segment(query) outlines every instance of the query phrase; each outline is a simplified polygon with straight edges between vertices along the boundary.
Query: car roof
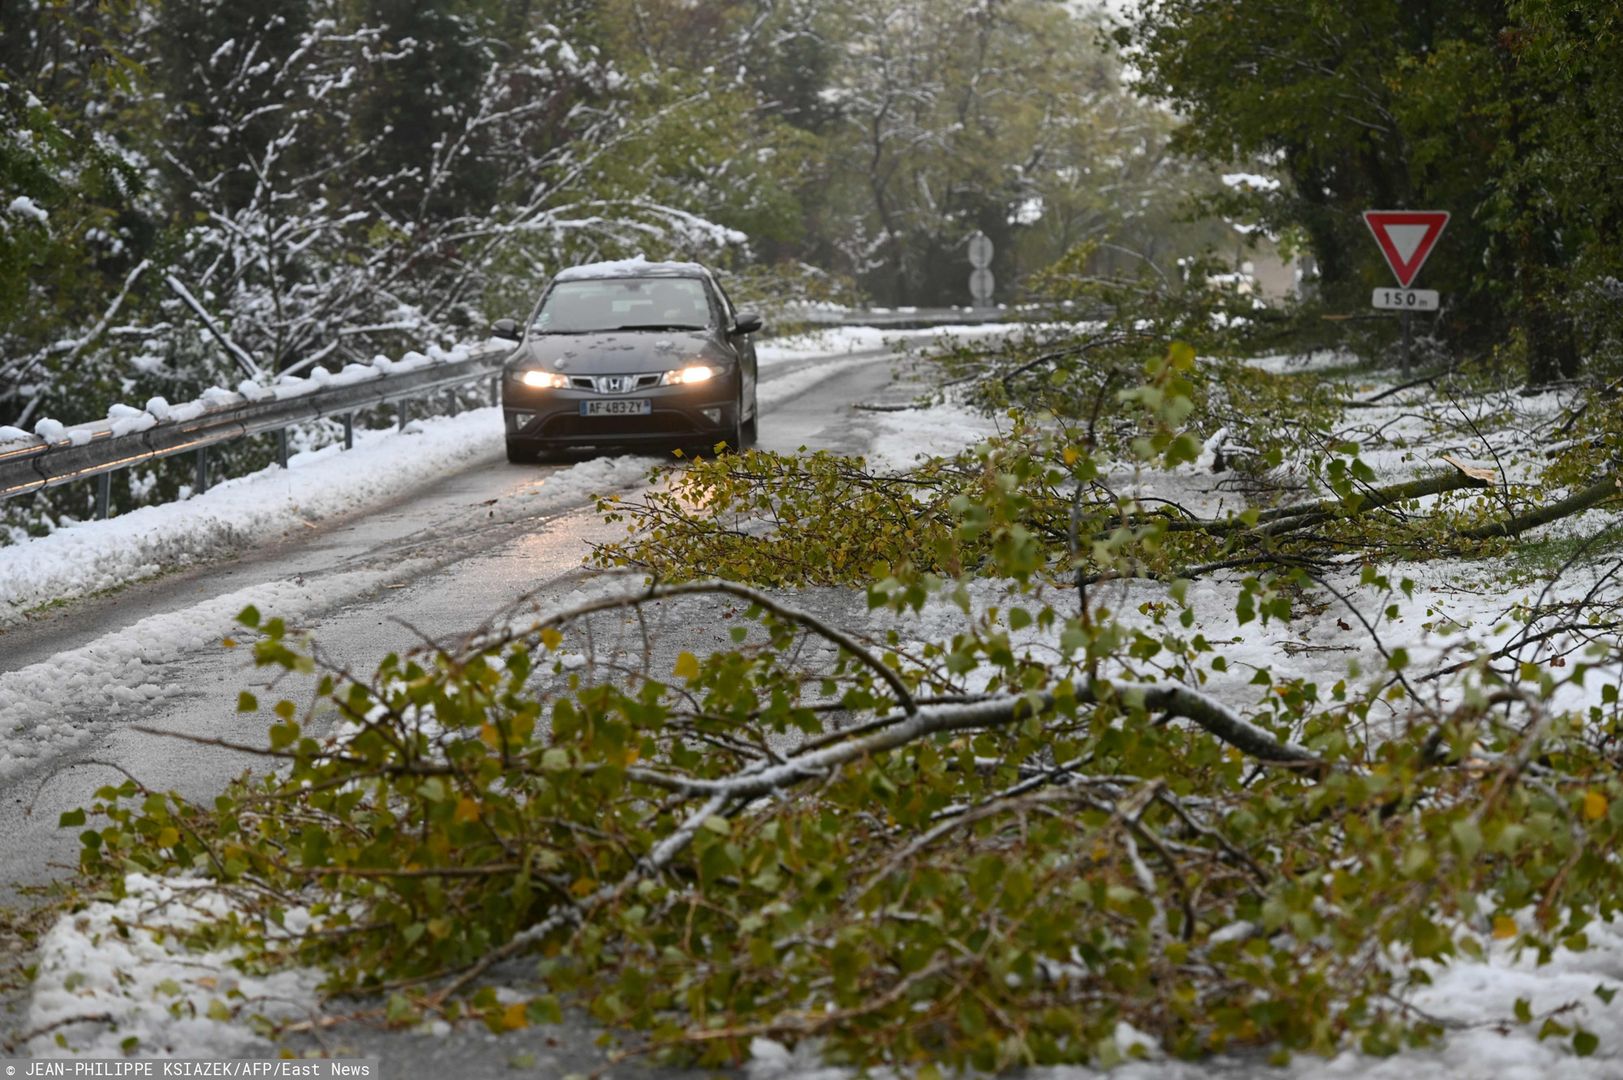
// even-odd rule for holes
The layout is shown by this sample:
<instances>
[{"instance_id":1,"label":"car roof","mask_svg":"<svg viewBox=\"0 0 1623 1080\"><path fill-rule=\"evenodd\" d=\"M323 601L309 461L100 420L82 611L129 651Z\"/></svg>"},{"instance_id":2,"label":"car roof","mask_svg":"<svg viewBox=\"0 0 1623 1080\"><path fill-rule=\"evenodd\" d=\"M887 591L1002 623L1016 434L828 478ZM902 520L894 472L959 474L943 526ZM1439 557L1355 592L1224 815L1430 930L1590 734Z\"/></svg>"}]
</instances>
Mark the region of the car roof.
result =
<instances>
[{"instance_id":1,"label":"car roof","mask_svg":"<svg viewBox=\"0 0 1623 1080\"><path fill-rule=\"evenodd\" d=\"M638 256L631 259L584 264L559 271L554 277L555 282L578 280L642 277L680 277L710 279L710 272L700 264L689 262L653 262Z\"/></svg>"}]
</instances>

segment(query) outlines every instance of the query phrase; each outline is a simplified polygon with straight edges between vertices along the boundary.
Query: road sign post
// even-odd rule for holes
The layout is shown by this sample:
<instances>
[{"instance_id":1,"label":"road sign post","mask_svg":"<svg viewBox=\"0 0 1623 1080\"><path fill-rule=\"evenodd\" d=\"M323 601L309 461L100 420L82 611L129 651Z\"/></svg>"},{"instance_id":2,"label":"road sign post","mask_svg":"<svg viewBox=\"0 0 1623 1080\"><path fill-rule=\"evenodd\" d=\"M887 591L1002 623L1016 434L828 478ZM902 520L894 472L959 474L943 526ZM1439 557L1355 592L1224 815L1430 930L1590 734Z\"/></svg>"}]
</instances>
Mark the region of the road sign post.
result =
<instances>
[{"instance_id":1,"label":"road sign post","mask_svg":"<svg viewBox=\"0 0 1623 1080\"><path fill-rule=\"evenodd\" d=\"M1402 330L1402 373L1407 378L1411 365L1411 312L1419 310L1438 310L1439 298L1435 291L1410 288L1451 217L1447 211L1385 211L1365 211L1363 218L1399 284L1399 289L1375 289L1372 301L1373 307L1400 311Z\"/></svg>"}]
</instances>

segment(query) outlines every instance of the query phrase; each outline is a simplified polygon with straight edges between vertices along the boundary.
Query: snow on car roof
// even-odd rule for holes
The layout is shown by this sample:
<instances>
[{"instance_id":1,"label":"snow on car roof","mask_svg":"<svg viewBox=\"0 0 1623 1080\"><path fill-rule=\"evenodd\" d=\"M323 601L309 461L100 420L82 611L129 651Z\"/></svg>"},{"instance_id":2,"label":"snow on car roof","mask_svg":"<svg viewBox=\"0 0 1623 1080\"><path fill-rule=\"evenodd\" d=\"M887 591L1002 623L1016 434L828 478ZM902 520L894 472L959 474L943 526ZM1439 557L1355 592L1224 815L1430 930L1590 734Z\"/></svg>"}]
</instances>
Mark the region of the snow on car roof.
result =
<instances>
[{"instance_id":1,"label":"snow on car roof","mask_svg":"<svg viewBox=\"0 0 1623 1080\"><path fill-rule=\"evenodd\" d=\"M700 264L689 262L651 262L639 255L630 259L584 264L559 271L554 277L555 281L655 275L707 277L709 272Z\"/></svg>"}]
</instances>

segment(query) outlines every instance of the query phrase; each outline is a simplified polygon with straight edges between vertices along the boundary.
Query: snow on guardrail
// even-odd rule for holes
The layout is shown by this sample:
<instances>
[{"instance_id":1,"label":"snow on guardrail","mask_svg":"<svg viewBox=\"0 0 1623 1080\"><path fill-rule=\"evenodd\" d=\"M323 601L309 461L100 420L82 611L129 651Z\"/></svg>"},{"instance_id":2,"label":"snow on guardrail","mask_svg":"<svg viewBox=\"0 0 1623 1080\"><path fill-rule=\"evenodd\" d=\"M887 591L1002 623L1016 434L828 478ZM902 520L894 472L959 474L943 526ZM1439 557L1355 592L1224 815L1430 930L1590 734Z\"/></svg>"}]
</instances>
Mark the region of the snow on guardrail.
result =
<instances>
[{"instance_id":1,"label":"snow on guardrail","mask_svg":"<svg viewBox=\"0 0 1623 1080\"><path fill-rule=\"evenodd\" d=\"M84 446L98 438L117 437L149 430L159 424L194 421L250 403L284 401L304 397L329 388L355 385L442 364L463 362L475 356L476 350L462 344L447 350L431 344L425 352L409 351L398 360L379 355L368 364L349 364L336 373L317 366L307 376L281 375L270 381L242 380L235 388L211 387L191 401L171 404L162 397L152 397L142 409L122 403L112 405L105 419L69 424L47 417L35 422L33 432L11 426L0 426L0 452L55 446ZM488 345L476 351L491 351Z\"/></svg>"}]
</instances>

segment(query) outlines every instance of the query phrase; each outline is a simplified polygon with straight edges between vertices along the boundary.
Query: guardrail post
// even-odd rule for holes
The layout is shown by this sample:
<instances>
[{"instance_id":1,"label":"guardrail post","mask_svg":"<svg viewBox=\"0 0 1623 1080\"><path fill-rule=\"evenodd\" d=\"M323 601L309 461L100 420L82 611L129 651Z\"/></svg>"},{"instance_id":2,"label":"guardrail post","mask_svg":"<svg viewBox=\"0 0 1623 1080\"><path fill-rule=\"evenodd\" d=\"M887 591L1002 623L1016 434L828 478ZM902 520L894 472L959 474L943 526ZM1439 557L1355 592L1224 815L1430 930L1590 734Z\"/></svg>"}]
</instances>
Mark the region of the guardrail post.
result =
<instances>
[{"instance_id":1,"label":"guardrail post","mask_svg":"<svg viewBox=\"0 0 1623 1080\"><path fill-rule=\"evenodd\" d=\"M344 449L347 450L353 449L354 443L354 413L344 413L343 418L344 442Z\"/></svg>"},{"instance_id":2,"label":"guardrail post","mask_svg":"<svg viewBox=\"0 0 1623 1080\"><path fill-rule=\"evenodd\" d=\"M288 429L284 428L278 430L276 434L277 442L277 455L279 466L284 470L288 468L289 454L289 444Z\"/></svg>"},{"instance_id":3,"label":"guardrail post","mask_svg":"<svg viewBox=\"0 0 1623 1080\"><path fill-rule=\"evenodd\" d=\"M202 446L196 450L194 489L194 494L200 494L208 490L209 482L209 455L207 446Z\"/></svg>"},{"instance_id":4,"label":"guardrail post","mask_svg":"<svg viewBox=\"0 0 1623 1080\"><path fill-rule=\"evenodd\" d=\"M490 384L490 402L493 407L500 403L500 375L492 377Z\"/></svg>"},{"instance_id":5,"label":"guardrail post","mask_svg":"<svg viewBox=\"0 0 1623 1080\"><path fill-rule=\"evenodd\" d=\"M409 403L408 399L402 398L397 404L398 429L403 432L408 422L409 412Z\"/></svg>"},{"instance_id":6,"label":"guardrail post","mask_svg":"<svg viewBox=\"0 0 1623 1080\"><path fill-rule=\"evenodd\" d=\"M95 515L97 520L105 520L109 517L110 505L111 472L103 472L97 476Z\"/></svg>"}]
</instances>

